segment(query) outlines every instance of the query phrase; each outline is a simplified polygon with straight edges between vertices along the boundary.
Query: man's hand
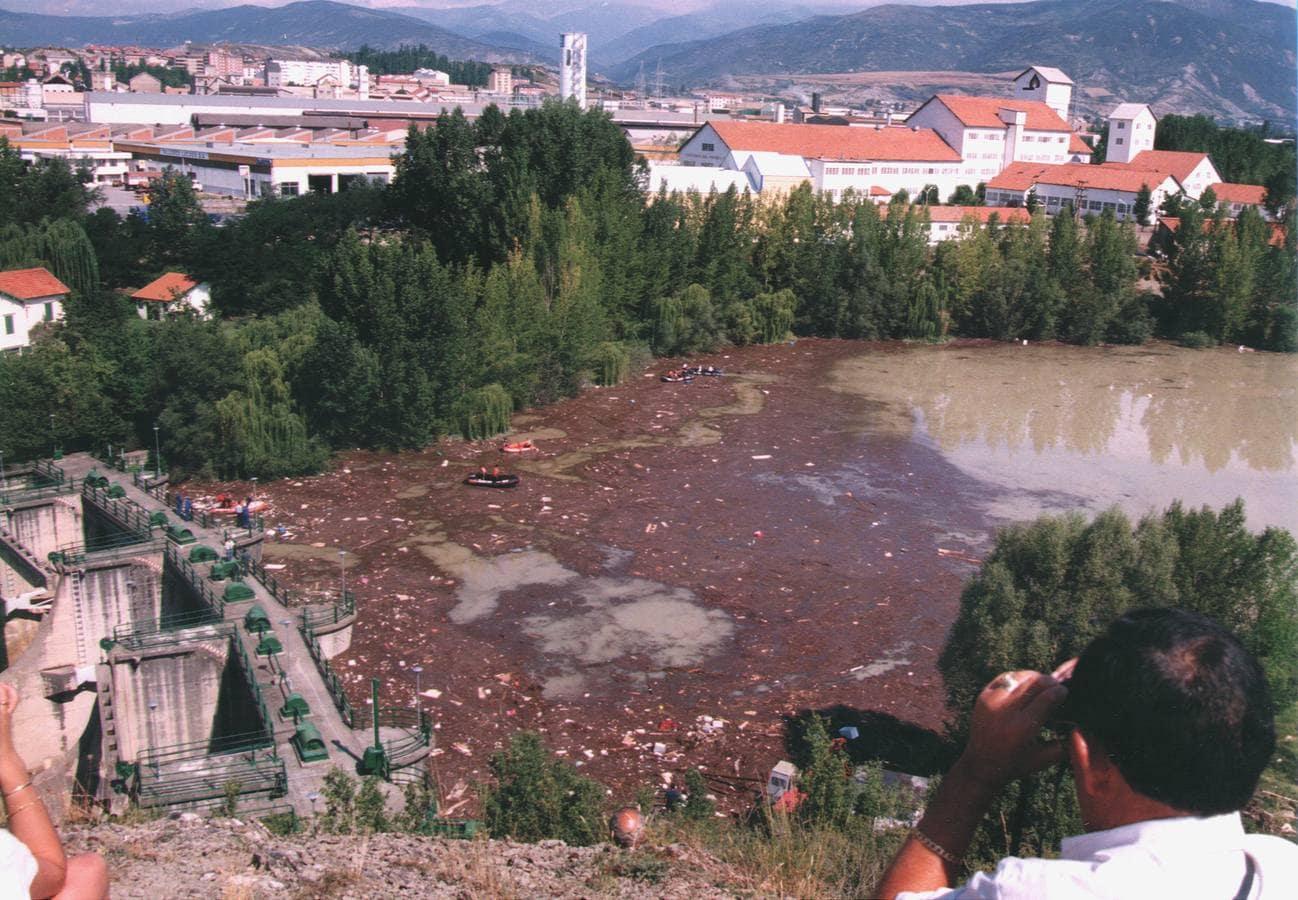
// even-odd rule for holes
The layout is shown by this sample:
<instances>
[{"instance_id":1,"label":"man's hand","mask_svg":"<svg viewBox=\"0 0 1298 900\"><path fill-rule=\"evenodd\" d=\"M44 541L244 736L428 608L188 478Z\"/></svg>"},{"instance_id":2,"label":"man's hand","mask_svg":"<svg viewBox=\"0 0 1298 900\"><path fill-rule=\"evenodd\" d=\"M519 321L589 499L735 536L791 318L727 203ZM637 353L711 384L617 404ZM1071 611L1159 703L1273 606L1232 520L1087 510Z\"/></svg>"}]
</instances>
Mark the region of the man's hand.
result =
<instances>
[{"instance_id":1,"label":"man's hand","mask_svg":"<svg viewBox=\"0 0 1298 900\"><path fill-rule=\"evenodd\" d=\"M1029 775L1063 759L1064 751L1062 742L1042 742L1039 737L1042 728L1067 695L1067 690L1054 676L1027 670L1003 673L985 687L974 706L969 742L958 764L972 777L998 788L1009 781Z\"/></svg>"}]
</instances>

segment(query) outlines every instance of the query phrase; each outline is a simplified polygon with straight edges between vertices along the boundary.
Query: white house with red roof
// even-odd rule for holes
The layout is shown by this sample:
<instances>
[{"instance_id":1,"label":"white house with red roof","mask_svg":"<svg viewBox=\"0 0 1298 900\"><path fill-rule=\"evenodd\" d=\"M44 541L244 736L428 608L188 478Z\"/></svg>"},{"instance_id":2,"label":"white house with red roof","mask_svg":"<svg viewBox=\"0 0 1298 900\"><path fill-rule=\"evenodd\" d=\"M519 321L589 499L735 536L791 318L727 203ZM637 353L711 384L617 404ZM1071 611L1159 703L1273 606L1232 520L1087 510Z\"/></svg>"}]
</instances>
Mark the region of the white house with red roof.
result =
<instances>
[{"instance_id":1,"label":"white house with red roof","mask_svg":"<svg viewBox=\"0 0 1298 900\"><path fill-rule=\"evenodd\" d=\"M1107 210L1120 220L1133 218L1136 197L1143 185L1151 190L1151 213L1159 207L1167 196L1178 192L1181 186L1172 175L1136 169L1120 164L1090 165L1078 164L1050 165L1015 163L986 184L986 202L990 205L1023 206L1030 192L1035 192L1038 201L1048 214L1054 214L1069 206L1078 214L1099 214Z\"/></svg>"},{"instance_id":2,"label":"white house with red roof","mask_svg":"<svg viewBox=\"0 0 1298 900\"><path fill-rule=\"evenodd\" d=\"M879 128L825 125L781 124L751 121L719 121L706 123L683 145L680 155L683 165L738 169L747 172L756 190L769 182L784 189L790 186L789 179L810 180L814 191L827 192L837 200L849 189L860 195L890 195L902 190L916 195L925 185L936 184L944 197L968 179L963 176L959 154L931 129L892 126ZM807 168L802 174L796 160ZM768 182L766 172L774 177Z\"/></svg>"},{"instance_id":3,"label":"white house with red roof","mask_svg":"<svg viewBox=\"0 0 1298 900\"><path fill-rule=\"evenodd\" d=\"M1265 209L1266 191L1265 186L1244 184L1219 182L1208 186L1216 197L1218 205L1226 205L1230 218L1237 218L1244 208L1251 207L1257 210L1268 221L1274 217Z\"/></svg>"},{"instance_id":4,"label":"white house with red roof","mask_svg":"<svg viewBox=\"0 0 1298 900\"><path fill-rule=\"evenodd\" d=\"M182 273L172 272L164 275L130 295L142 319L161 319L166 316L189 313L205 318L210 317L210 286L206 283L200 283Z\"/></svg>"},{"instance_id":5,"label":"white house with red roof","mask_svg":"<svg viewBox=\"0 0 1298 900\"><path fill-rule=\"evenodd\" d=\"M928 244L934 245L942 241L957 238L976 230L986 228L993 217L1001 224L1026 224L1031 221L1031 216L1024 207L972 206L927 206L928 219Z\"/></svg>"},{"instance_id":6,"label":"white house with red roof","mask_svg":"<svg viewBox=\"0 0 1298 900\"><path fill-rule=\"evenodd\" d=\"M0 271L0 352L20 352L31 343L29 334L33 328L43 322L52 322L62 318L63 306L70 289L44 267Z\"/></svg>"}]
</instances>

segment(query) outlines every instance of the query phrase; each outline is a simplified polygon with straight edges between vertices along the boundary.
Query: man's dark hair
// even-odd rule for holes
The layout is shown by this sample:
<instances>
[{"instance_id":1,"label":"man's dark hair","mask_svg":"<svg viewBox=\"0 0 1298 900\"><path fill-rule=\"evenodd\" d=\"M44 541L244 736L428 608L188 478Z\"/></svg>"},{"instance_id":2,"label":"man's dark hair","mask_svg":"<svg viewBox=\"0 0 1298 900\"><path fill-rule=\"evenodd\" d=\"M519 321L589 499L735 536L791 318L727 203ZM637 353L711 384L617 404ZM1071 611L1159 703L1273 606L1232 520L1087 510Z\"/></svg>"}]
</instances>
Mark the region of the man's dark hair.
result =
<instances>
[{"instance_id":1,"label":"man's dark hair","mask_svg":"<svg viewBox=\"0 0 1298 900\"><path fill-rule=\"evenodd\" d=\"M1068 718L1110 756L1129 785L1141 794L1193 815L1213 815L1239 810L1248 802L1275 746L1272 704L1265 676L1255 659L1231 633L1207 617L1177 609L1143 609L1124 614L1086 647L1069 682Z\"/></svg>"}]
</instances>

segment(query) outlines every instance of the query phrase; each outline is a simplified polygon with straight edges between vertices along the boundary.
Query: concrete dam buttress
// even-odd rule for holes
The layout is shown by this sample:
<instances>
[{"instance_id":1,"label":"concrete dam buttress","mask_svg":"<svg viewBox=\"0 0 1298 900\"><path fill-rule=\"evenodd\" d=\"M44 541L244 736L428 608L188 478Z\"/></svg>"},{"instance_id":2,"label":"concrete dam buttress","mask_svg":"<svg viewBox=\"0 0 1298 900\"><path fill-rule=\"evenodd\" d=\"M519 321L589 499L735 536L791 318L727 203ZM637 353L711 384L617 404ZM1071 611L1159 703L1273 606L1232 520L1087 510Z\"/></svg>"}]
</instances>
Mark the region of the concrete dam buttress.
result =
<instances>
[{"instance_id":1,"label":"concrete dam buttress","mask_svg":"<svg viewBox=\"0 0 1298 900\"><path fill-rule=\"evenodd\" d=\"M53 815L62 815L74 795L114 813L136 806L214 807L236 794L240 809L308 813L328 771L336 764L398 784L425 778L432 729L421 709L353 708L329 659L347 649L358 610L351 592L325 603L305 603L260 564L264 527L250 516L242 523L177 503L163 477L127 473L123 456L99 463L83 453L8 471L0 482L0 592L5 612L0 671L23 697L14 725L20 749ZM235 540L235 560L219 558L227 537Z\"/></svg>"}]
</instances>

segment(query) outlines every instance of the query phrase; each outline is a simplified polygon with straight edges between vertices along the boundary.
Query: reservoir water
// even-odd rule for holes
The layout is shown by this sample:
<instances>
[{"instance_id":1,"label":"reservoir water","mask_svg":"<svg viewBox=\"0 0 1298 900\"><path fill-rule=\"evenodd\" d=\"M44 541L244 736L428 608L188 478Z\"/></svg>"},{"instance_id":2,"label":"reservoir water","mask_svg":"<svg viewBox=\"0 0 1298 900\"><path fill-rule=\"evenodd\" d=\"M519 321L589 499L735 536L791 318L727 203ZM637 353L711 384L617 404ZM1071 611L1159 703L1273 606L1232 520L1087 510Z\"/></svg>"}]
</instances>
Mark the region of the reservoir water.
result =
<instances>
[{"instance_id":1,"label":"reservoir water","mask_svg":"<svg viewBox=\"0 0 1298 900\"><path fill-rule=\"evenodd\" d=\"M1238 496L1245 499L1250 527L1281 526L1298 533L1298 357L1221 349L1196 351L1163 344L1107 348L1004 344L996 345L900 348L894 352L864 354L837 364L830 379L836 389L868 400L864 428L933 446L953 466L993 488L985 511L992 520L1022 520L1071 509L1100 510L1116 503L1133 517L1160 510L1177 498L1188 506L1222 506Z\"/></svg>"}]
</instances>

